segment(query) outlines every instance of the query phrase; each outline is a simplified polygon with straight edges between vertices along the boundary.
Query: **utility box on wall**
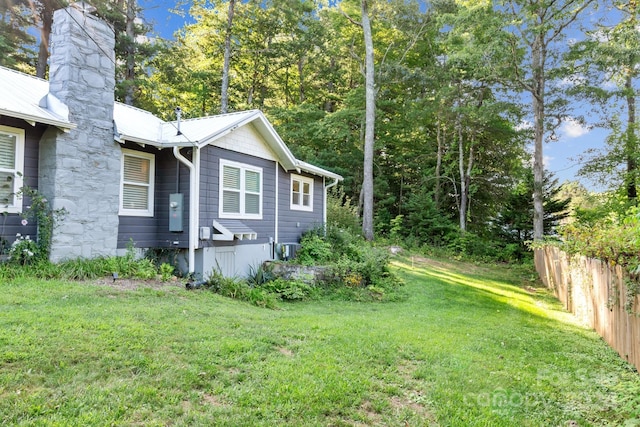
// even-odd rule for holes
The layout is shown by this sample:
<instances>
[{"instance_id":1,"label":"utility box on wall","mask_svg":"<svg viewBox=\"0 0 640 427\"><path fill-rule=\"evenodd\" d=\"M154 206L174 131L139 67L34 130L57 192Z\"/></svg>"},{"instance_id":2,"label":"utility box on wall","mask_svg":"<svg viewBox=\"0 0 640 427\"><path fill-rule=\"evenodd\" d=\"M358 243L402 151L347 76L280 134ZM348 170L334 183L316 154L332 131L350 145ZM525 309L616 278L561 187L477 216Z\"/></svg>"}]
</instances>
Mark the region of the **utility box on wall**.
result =
<instances>
[{"instance_id":1,"label":"utility box on wall","mask_svg":"<svg viewBox=\"0 0 640 427\"><path fill-rule=\"evenodd\" d=\"M170 194L169 209L169 232L183 232L183 202L184 198L182 193L174 193Z\"/></svg>"}]
</instances>

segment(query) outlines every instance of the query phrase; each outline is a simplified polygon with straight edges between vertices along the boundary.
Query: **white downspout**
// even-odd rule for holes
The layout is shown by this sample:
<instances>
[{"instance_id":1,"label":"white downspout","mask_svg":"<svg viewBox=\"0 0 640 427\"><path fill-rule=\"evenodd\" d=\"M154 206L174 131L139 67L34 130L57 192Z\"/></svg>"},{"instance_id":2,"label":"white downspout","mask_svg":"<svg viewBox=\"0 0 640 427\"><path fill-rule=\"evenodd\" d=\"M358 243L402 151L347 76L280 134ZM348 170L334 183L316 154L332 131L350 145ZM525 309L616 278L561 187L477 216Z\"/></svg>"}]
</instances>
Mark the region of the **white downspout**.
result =
<instances>
[{"instance_id":1,"label":"white downspout","mask_svg":"<svg viewBox=\"0 0 640 427\"><path fill-rule=\"evenodd\" d=\"M275 165L275 221L274 244L278 242L278 237L279 229L278 225L279 219L279 164L276 160Z\"/></svg>"},{"instance_id":2,"label":"white downspout","mask_svg":"<svg viewBox=\"0 0 640 427\"><path fill-rule=\"evenodd\" d=\"M195 272L195 252L198 242L198 236L199 200L199 149L193 146L193 162L191 162L180 153L180 147L174 147L173 152L174 156L189 169L190 184L189 207L189 236L188 259L188 267L189 273Z\"/></svg>"},{"instance_id":3,"label":"white downspout","mask_svg":"<svg viewBox=\"0 0 640 427\"><path fill-rule=\"evenodd\" d=\"M334 181L328 185L324 185L323 206L323 223L326 228L327 222L327 195L328 189L334 187L339 181L338 179L334 179ZM324 176L323 179L323 185L326 181L326 179Z\"/></svg>"}]
</instances>

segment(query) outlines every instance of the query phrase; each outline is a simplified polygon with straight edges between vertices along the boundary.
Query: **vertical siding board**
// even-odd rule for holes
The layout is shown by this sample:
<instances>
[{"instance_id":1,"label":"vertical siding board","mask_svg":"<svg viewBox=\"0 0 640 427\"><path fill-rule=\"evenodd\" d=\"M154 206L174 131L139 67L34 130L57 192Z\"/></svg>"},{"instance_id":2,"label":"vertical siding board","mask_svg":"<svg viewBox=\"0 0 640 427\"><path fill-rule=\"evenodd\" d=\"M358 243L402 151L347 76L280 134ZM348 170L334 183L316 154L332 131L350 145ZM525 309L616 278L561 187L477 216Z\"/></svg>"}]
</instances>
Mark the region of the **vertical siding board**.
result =
<instances>
[{"instance_id":1,"label":"vertical siding board","mask_svg":"<svg viewBox=\"0 0 640 427\"><path fill-rule=\"evenodd\" d=\"M574 257L570 261L568 255L553 246L537 250L535 254L536 270L547 287L553 290L565 308L573 313L582 322L593 328L619 355L640 370L640 317L626 312L627 292L625 281L626 274L620 266L611 267L602 261L583 257ZM633 312L640 312L640 296L634 298ZM561 259L566 262L556 262Z\"/></svg>"}]
</instances>

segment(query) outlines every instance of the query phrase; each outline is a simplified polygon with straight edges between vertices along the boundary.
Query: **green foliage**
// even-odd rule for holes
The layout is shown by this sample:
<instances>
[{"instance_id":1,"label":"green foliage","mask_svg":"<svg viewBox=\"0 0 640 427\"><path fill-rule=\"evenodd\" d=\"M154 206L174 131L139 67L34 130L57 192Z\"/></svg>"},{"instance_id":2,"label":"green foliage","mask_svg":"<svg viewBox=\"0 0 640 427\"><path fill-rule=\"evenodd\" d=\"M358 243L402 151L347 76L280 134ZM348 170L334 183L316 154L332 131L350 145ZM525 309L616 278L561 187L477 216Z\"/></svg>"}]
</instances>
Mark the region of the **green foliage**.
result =
<instances>
[{"instance_id":1,"label":"green foliage","mask_svg":"<svg viewBox=\"0 0 640 427\"><path fill-rule=\"evenodd\" d=\"M171 264L165 263L160 264L159 272L162 282L166 282L170 280L174 277L175 269Z\"/></svg>"},{"instance_id":2,"label":"green foliage","mask_svg":"<svg viewBox=\"0 0 640 427\"><path fill-rule=\"evenodd\" d=\"M635 297L640 294L640 287L638 283L640 272L640 208L633 207L623 216L611 213L605 218L587 222L574 221L563 228L561 248L570 254L577 254L602 260L612 266L620 265L630 277L627 281L627 299L628 303L626 309L630 313L639 310L632 306Z\"/></svg>"},{"instance_id":3,"label":"green foliage","mask_svg":"<svg viewBox=\"0 0 640 427\"><path fill-rule=\"evenodd\" d=\"M243 280L235 277L226 277L218 270L214 270L205 284L206 288L220 295L230 298L249 302L254 305L261 307L273 309L277 307L277 296L262 287L258 287L250 286L247 280Z\"/></svg>"},{"instance_id":4,"label":"green foliage","mask_svg":"<svg viewBox=\"0 0 640 427\"><path fill-rule=\"evenodd\" d=\"M249 272L247 277L247 281L250 286L255 288L261 286L275 278L273 271L273 266L262 263L257 266L249 266Z\"/></svg>"},{"instance_id":5,"label":"green foliage","mask_svg":"<svg viewBox=\"0 0 640 427\"><path fill-rule=\"evenodd\" d=\"M139 279L147 280L155 278L157 274L157 270L155 265L151 259L143 258L138 260L134 263L133 276Z\"/></svg>"},{"instance_id":6,"label":"green foliage","mask_svg":"<svg viewBox=\"0 0 640 427\"><path fill-rule=\"evenodd\" d=\"M303 265L323 264L331 260L334 256L331 244L317 234L312 232L313 233L306 233L301 239L301 247L296 254L296 261Z\"/></svg>"},{"instance_id":7,"label":"green foliage","mask_svg":"<svg viewBox=\"0 0 640 427\"><path fill-rule=\"evenodd\" d=\"M51 251L51 243L53 231L66 214L65 208L57 209L52 209L49 203L45 197L35 189L28 186L23 186L18 193L18 197L25 197L30 199L30 204L21 214L23 220L23 224L27 224L29 220L37 222L37 239L34 241L27 236L16 235L17 238L10 250L10 255L13 254L9 259L20 264L28 264L38 261L48 259Z\"/></svg>"},{"instance_id":8,"label":"green foliage","mask_svg":"<svg viewBox=\"0 0 640 427\"><path fill-rule=\"evenodd\" d=\"M389 255L386 249L373 246L370 242L366 242L363 237L335 227L313 229L305 234L301 242L301 248L298 252L294 261L306 265L324 265L330 268L332 278L329 283L319 284L328 292L348 299L365 300L392 300L401 297L400 287L403 282L389 269Z\"/></svg>"},{"instance_id":9,"label":"green foliage","mask_svg":"<svg viewBox=\"0 0 640 427\"><path fill-rule=\"evenodd\" d=\"M19 265L29 265L39 261L42 256L40 252L40 248L38 244L28 236L23 236L18 234L15 240L10 247L8 252L9 258L9 262Z\"/></svg>"},{"instance_id":10,"label":"green foliage","mask_svg":"<svg viewBox=\"0 0 640 427\"><path fill-rule=\"evenodd\" d=\"M264 290L275 295L279 298L286 301L299 301L308 299L313 293L313 286L298 280L288 280L281 278L277 278L265 283L260 287Z\"/></svg>"},{"instance_id":11,"label":"green foliage","mask_svg":"<svg viewBox=\"0 0 640 427\"><path fill-rule=\"evenodd\" d=\"M350 197L346 195L342 186L331 188L327 193L327 222L329 226L348 231L353 234L357 234L361 230L360 219L357 210L357 206L354 205Z\"/></svg>"},{"instance_id":12,"label":"green foliage","mask_svg":"<svg viewBox=\"0 0 640 427\"><path fill-rule=\"evenodd\" d=\"M0 401L0 424L9 426L128 425L328 426L379 425L494 427L531 426L563 426L571 419L581 426L631 426L640 416L640 376L591 330L576 325L543 288L532 294L520 286L524 276L509 266L485 266L425 258L414 265L403 259L394 267L407 283L407 299L389 304L363 304L325 299L311 303L291 304L284 310L260 310L247 304L233 303L209 292L188 292L179 287L128 290L28 277L0 281L0 354L2 394Z\"/></svg>"}]
</instances>

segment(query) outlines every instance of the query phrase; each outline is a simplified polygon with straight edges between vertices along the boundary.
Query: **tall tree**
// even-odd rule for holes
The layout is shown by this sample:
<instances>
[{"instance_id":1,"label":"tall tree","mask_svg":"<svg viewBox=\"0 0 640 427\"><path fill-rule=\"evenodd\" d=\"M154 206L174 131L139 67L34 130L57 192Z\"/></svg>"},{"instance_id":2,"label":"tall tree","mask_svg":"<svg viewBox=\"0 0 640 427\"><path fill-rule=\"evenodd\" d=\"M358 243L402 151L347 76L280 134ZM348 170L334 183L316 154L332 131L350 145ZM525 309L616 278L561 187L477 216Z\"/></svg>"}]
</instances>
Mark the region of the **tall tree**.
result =
<instances>
[{"instance_id":1,"label":"tall tree","mask_svg":"<svg viewBox=\"0 0 640 427\"><path fill-rule=\"evenodd\" d=\"M223 114L227 113L228 109L228 98L229 76L229 72L231 56L231 43L233 24L233 18L235 10L235 0L229 0L228 5L227 24L225 33L224 48L224 58L222 74L221 91L221 103L220 112Z\"/></svg>"},{"instance_id":2,"label":"tall tree","mask_svg":"<svg viewBox=\"0 0 640 427\"><path fill-rule=\"evenodd\" d=\"M374 199L373 194L373 164L375 121L375 103L376 93L375 80L373 40L369 15L369 8L367 0L361 0L362 25L363 31L365 50L365 94L366 102L364 147L363 206L363 231L364 237L368 240L374 240L373 221L373 203Z\"/></svg>"},{"instance_id":3,"label":"tall tree","mask_svg":"<svg viewBox=\"0 0 640 427\"><path fill-rule=\"evenodd\" d=\"M587 39L574 44L567 56L576 77L571 92L597 104L600 108L602 120L600 125L612 131L607 139L608 149L593 156L581 171L586 174L598 173L606 175L605 182L610 185L622 185L628 201L632 204L637 203L639 177L638 164L639 152L636 104L638 95L637 80L640 74L640 30L638 26L638 10L636 0L631 0L627 2L615 1L614 6L619 10L620 21L614 24L601 25L589 33ZM620 181L611 177L619 175L617 171L622 163L625 167ZM619 117L626 115L626 120Z\"/></svg>"},{"instance_id":4,"label":"tall tree","mask_svg":"<svg viewBox=\"0 0 640 427\"><path fill-rule=\"evenodd\" d=\"M18 2L0 2L0 65L3 66L20 70L26 72L33 66L33 53L29 46L35 43L35 38L28 33L29 22L28 11L26 4Z\"/></svg>"},{"instance_id":5,"label":"tall tree","mask_svg":"<svg viewBox=\"0 0 640 427\"><path fill-rule=\"evenodd\" d=\"M553 68L557 68L560 50L558 42L562 40L568 27L577 21L583 11L595 2L595 0L501 0L501 5L510 17L507 27L512 29L518 34L519 44L513 46L513 51L518 53L520 49L526 49L529 62L524 64L514 60L514 66L518 86L531 95L534 135L534 186L533 197L534 203L533 236L535 240L542 239L544 232L544 200L543 181L544 177L543 146L545 135L552 125L548 118L559 113L552 111L548 90L549 77Z\"/></svg>"}]
</instances>

